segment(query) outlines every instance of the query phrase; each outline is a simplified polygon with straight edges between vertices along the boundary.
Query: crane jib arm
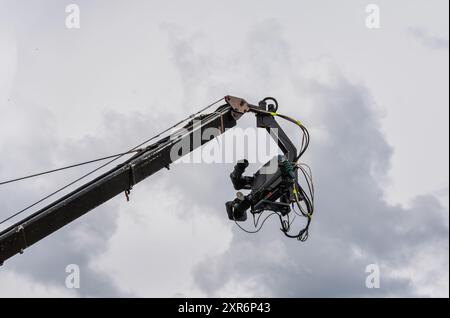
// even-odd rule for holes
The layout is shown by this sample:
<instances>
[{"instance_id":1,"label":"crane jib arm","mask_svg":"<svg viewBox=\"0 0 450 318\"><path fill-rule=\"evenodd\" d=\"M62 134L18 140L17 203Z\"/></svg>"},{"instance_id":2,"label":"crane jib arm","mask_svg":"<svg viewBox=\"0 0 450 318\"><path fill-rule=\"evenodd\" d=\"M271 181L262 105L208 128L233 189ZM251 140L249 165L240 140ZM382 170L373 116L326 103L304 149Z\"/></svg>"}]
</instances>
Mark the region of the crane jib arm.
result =
<instances>
[{"instance_id":1,"label":"crane jib arm","mask_svg":"<svg viewBox=\"0 0 450 318\"><path fill-rule=\"evenodd\" d=\"M209 141L236 125L236 120L248 110L231 97L226 97L227 104L220 106L215 112L195 117L179 131L148 146L123 163L97 177L66 195L15 224L0 232L0 265L6 260L54 232L110 199L123 192L127 192L136 184L160 170L166 167L177 159ZM216 135L210 131L217 131Z\"/></svg>"}]
</instances>

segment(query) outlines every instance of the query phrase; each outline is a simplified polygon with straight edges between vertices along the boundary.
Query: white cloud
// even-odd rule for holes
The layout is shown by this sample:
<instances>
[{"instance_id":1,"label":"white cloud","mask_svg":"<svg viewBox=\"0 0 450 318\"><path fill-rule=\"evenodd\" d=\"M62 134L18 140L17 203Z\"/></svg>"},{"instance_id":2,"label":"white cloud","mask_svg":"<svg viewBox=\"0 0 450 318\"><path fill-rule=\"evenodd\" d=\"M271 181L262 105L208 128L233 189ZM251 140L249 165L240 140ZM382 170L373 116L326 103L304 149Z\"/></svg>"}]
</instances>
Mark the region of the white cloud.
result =
<instances>
[{"instance_id":1,"label":"white cloud","mask_svg":"<svg viewBox=\"0 0 450 318\"><path fill-rule=\"evenodd\" d=\"M0 281L2 285L0 289L0 298L12 298L21 297L30 298L53 297L61 298L62 297L76 297L77 295L75 289L70 289L60 286L58 287L51 284L39 282L34 280L29 277L10 271L0 271Z\"/></svg>"}]
</instances>

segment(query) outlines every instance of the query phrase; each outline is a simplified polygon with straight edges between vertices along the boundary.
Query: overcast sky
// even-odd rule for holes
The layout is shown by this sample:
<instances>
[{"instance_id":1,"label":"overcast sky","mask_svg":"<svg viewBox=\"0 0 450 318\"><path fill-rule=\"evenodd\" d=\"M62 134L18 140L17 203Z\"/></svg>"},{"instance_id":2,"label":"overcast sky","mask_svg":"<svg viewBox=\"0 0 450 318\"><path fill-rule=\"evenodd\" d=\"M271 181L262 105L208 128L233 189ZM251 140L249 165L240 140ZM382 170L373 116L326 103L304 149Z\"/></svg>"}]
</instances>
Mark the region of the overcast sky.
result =
<instances>
[{"instance_id":1,"label":"overcast sky","mask_svg":"<svg viewBox=\"0 0 450 318\"><path fill-rule=\"evenodd\" d=\"M267 95L278 97L281 112L299 118L312 132L311 146L304 160L312 165L316 187L316 214L306 244L284 238L275 219L269 221L261 232L253 235L241 232L226 216L223 204L235 195L228 176L233 164L179 164L136 185L129 203L120 195L13 258L0 268L0 296L273 296L277 297L342 296L449 296L448 196L449 130L448 1L438 1L188 1L42 1L24 2L0 0L0 181L49 168L123 151L226 94L241 96L254 104ZM91 168L86 168L0 187L0 219L7 216ZM78 264L81 271L81 289L65 288L66 265ZM367 264L380 266L381 288L368 290L365 284ZM67 29L65 7L72 2L80 7L80 29ZM376 3L380 10L380 29L366 27L366 5ZM238 125L253 127L254 118L244 118ZM294 137L297 130L286 125L288 132Z\"/></svg>"}]
</instances>

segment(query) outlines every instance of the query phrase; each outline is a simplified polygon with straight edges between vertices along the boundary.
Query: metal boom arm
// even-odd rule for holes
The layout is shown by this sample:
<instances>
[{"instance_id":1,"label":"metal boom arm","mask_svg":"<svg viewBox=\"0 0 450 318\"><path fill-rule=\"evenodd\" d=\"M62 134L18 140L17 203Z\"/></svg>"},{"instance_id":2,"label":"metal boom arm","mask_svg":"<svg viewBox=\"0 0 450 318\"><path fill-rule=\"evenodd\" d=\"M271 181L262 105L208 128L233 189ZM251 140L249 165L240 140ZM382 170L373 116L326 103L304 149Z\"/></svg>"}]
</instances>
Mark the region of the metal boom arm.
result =
<instances>
[{"instance_id":1,"label":"metal boom arm","mask_svg":"<svg viewBox=\"0 0 450 318\"><path fill-rule=\"evenodd\" d=\"M215 112L197 117L190 121L179 134L166 137L147 147L126 161L73 191L8 228L0 232L0 266L7 259L18 253L22 253L24 249L32 245L93 209L119 194L125 191L129 191L134 185L164 168L168 168L171 163L189 152L213 139L227 129L236 126L236 119L240 117L240 112L236 112L230 105L226 104L219 107ZM206 130L214 127L217 135L202 134ZM193 138L200 135L202 138ZM178 153L177 148L183 151Z\"/></svg>"}]
</instances>

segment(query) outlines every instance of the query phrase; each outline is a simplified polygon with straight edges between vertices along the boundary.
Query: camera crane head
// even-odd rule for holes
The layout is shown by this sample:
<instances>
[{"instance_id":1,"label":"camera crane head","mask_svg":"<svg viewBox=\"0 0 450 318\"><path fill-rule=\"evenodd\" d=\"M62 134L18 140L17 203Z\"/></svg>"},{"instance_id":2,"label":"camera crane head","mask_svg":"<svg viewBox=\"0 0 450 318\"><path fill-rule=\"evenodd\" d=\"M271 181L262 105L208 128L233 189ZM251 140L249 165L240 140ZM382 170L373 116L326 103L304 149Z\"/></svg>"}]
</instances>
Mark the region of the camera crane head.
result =
<instances>
[{"instance_id":1,"label":"camera crane head","mask_svg":"<svg viewBox=\"0 0 450 318\"><path fill-rule=\"evenodd\" d=\"M266 129L281 149L284 154L276 156L263 165L258 171L251 176L245 176L244 172L250 163L245 159L238 161L230 175L231 181L235 190L246 190L250 192L246 195L238 191L235 199L225 203L228 219L235 221L238 226L246 232L250 232L237 223L247 221L247 213L249 209L254 221L255 232L259 231L268 217L274 215L278 215L281 225L281 229L286 236L296 238L301 241L305 241L308 236L308 230L314 209L314 191L311 171L308 166L299 161L309 145L309 132L300 122L290 117L278 113L278 103L275 98L269 97L264 98L257 106L248 104L245 100L236 97L226 96L225 100L231 105L237 117L246 112L252 112L256 114L257 127ZM294 123L302 130L302 143L299 152L274 118L279 117ZM306 217L306 225L296 233L292 235L291 224L296 216ZM306 189L299 184L299 171L305 179ZM264 211L272 212L262 221L261 226L257 226ZM290 217L293 211L294 215L291 222Z\"/></svg>"}]
</instances>

